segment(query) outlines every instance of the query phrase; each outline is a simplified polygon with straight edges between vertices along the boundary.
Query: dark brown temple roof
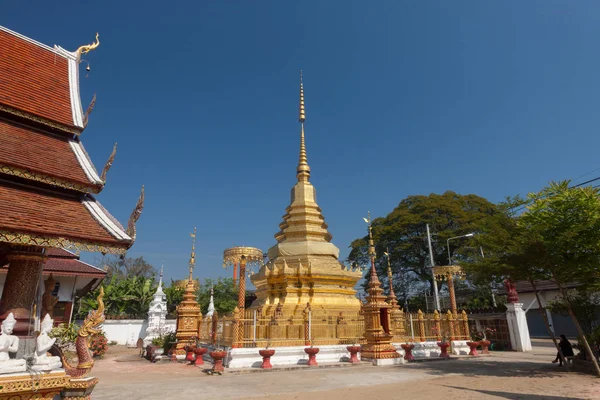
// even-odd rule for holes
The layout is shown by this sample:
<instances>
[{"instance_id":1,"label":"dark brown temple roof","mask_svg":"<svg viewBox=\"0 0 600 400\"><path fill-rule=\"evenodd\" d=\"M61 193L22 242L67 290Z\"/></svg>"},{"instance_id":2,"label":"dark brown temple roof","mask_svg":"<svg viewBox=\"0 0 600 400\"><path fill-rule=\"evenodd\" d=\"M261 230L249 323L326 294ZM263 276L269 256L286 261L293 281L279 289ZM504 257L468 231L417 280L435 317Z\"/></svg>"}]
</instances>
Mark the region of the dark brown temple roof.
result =
<instances>
[{"instance_id":1,"label":"dark brown temple roof","mask_svg":"<svg viewBox=\"0 0 600 400\"><path fill-rule=\"evenodd\" d=\"M0 105L13 110L18 110L45 120L52 121L62 125L79 129L83 129L82 113L79 95L78 68L78 58L76 53L71 53L58 47L52 48L25 37L4 27L0 27Z\"/></svg>"},{"instance_id":2,"label":"dark brown temple roof","mask_svg":"<svg viewBox=\"0 0 600 400\"><path fill-rule=\"evenodd\" d=\"M104 185L77 136L83 131L85 124L79 92L79 69L80 53L94 49L100 42L81 47L75 52L69 52L58 46L50 47L0 26L0 243L33 245L45 247L75 248L85 251L99 251L105 253L123 253L133 244L135 237L135 223L143 207L143 194L141 195L126 231L89 193L99 193Z\"/></svg>"},{"instance_id":3,"label":"dark brown temple roof","mask_svg":"<svg viewBox=\"0 0 600 400\"><path fill-rule=\"evenodd\" d=\"M82 243L92 251L114 252L114 248L128 248L132 240L107 212L90 195L67 196L26 186L15 185L0 182L0 241L3 232L18 232L20 236L31 240L33 244L48 247L68 247L73 243Z\"/></svg>"},{"instance_id":4,"label":"dark brown temple roof","mask_svg":"<svg viewBox=\"0 0 600 400\"><path fill-rule=\"evenodd\" d=\"M31 178L38 181L83 191L96 193L100 191L103 183L97 173L78 140L64 136L44 133L0 119L0 171L9 174L19 176L26 175Z\"/></svg>"},{"instance_id":5,"label":"dark brown temple roof","mask_svg":"<svg viewBox=\"0 0 600 400\"><path fill-rule=\"evenodd\" d=\"M51 248L46 251L47 258L43 265L43 271L44 275L52 274L55 276L81 276L95 278L104 278L108 272L81 261L80 262L78 254L58 248ZM0 273L6 273L8 269L8 265L6 265L0 269Z\"/></svg>"}]
</instances>

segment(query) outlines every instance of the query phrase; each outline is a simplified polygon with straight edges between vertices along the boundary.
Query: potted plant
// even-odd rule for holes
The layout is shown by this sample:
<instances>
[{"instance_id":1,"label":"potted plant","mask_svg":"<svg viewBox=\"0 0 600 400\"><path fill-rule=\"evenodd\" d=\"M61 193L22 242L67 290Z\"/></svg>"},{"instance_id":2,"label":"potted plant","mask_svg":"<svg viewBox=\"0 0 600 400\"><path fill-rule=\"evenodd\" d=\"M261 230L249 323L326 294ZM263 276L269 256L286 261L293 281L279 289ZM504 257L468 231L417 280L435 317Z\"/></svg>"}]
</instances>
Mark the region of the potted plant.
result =
<instances>
[{"instance_id":1,"label":"potted plant","mask_svg":"<svg viewBox=\"0 0 600 400\"><path fill-rule=\"evenodd\" d=\"M481 332L474 331L471 335L471 341L466 342L467 346L469 346L470 350L469 355L472 356L479 356L478 351L477 353L477 348L480 344L480 340L482 339Z\"/></svg>"},{"instance_id":2,"label":"potted plant","mask_svg":"<svg viewBox=\"0 0 600 400\"><path fill-rule=\"evenodd\" d=\"M207 352L208 348L202 347L202 344L197 337L196 339L195 337L196 343L193 351L195 355L195 365L197 366L204 365L203 359L203 355Z\"/></svg>"},{"instance_id":3,"label":"potted plant","mask_svg":"<svg viewBox=\"0 0 600 400\"><path fill-rule=\"evenodd\" d=\"M263 361L261 365L261 368L266 369L271 369L272 367L270 360L270 359L275 353L275 349L269 349L269 346L270 342L267 342L265 349L259 350L259 354L263 359Z\"/></svg>"},{"instance_id":4,"label":"potted plant","mask_svg":"<svg viewBox=\"0 0 600 400\"><path fill-rule=\"evenodd\" d=\"M191 364L195 362L195 355L194 351L196 347L196 342L195 337L193 337L188 340L188 342L184 347L185 353L186 351L186 356L185 360L189 362Z\"/></svg>"},{"instance_id":5,"label":"potted plant","mask_svg":"<svg viewBox=\"0 0 600 400\"><path fill-rule=\"evenodd\" d=\"M361 346L356 344L352 344L354 345L347 346L346 348L350 353L350 363L355 364L361 363L357 356L361 349Z\"/></svg>"},{"instance_id":6,"label":"potted plant","mask_svg":"<svg viewBox=\"0 0 600 400\"><path fill-rule=\"evenodd\" d=\"M450 358L450 356L448 353L448 348L449 348L451 344L448 337L447 333L444 332L442 335L441 341L436 343L440 348L440 353L439 357L444 358Z\"/></svg>"},{"instance_id":7,"label":"potted plant","mask_svg":"<svg viewBox=\"0 0 600 400\"><path fill-rule=\"evenodd\" d=\"M482 331L481 334L482 338L479 342L479 343L482 348L482 353L485 354L489 354L489 352L488 348L491 343L487 338L487 334L492 333L496 331L495 329L489 327L485 327Z\"/></svg>"},{"instance_id":8,"label":"potted plant","mask_svg":"<svg viewBox=\"0 0 600 400\"><path fill-rule=\"evenodd\" d=\"M164 336L160 335L157 337L152 339L151 341L152 347L152 351L154 355L162 355L164 350L163 349L163 345L164 347L165 340Z\"/></svg>"},{"instance_id":9,"label":"potted plant","mask_svg":"<svg viewBox=\"0 0 600 400\"><path fill-rule=\"evenodd\" d=\"M304 351L309 357L309 359L307 365L310 366L318 366L318 364L316 360L316 354L321 350L317 347L313 347L312 343L311 342L311 346L304 349Z\"/></svg>"},{"instance_id":10,"label":"potted plant","mask_svg":"<svg viewBox=\"0 0 600 400\"><path fill-rule=\"evenodd\" d=\"M213 367L211 371L211 373L217 373L221 374L224 372L223 359L225 358L226 354L226 353L218 344L214 351L209 352L210 357L213 359Z\"/></svg>"},{"instance_id":11,"label":"potted plant","mask_svg":"<svg viewBox=\"0 0 600 400\"><path fill-rule=\"evenodd\" d=\"M405 344L401 344L401 348L405 351L405 354L404 359L408 361L412 361L414 360L414 356L412 355L412 351L414 348L415 347L414 344L409 344L407 341Z\"/></svg>"}]
</instances>

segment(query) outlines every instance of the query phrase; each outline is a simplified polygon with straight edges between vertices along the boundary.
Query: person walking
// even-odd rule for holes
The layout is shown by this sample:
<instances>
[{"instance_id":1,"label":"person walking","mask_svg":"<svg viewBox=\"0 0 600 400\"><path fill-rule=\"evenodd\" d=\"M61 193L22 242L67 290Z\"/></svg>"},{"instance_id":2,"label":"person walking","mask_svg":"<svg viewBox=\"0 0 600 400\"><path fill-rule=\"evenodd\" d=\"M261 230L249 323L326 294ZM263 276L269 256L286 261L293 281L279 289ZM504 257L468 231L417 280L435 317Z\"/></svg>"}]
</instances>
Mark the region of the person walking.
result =
<instances>
[{"instance_id":1,"label":"person walking","mask_svg":"<svg viewBox=\"0 0 600 400\"><path fill-rule=\"evenodd\" d=\"M563 361L561 357L560 356L561 351L564 358L565 356L565 363L566 361L566 357L573 357L574 355L573 348L571 344L564 334L561 334L560 337L561 339L559 343L560 352L557 352L557 356L556 357L551 363L555 363L559 362L559 366L563 366Z\"/></svg>"}]
</instances>

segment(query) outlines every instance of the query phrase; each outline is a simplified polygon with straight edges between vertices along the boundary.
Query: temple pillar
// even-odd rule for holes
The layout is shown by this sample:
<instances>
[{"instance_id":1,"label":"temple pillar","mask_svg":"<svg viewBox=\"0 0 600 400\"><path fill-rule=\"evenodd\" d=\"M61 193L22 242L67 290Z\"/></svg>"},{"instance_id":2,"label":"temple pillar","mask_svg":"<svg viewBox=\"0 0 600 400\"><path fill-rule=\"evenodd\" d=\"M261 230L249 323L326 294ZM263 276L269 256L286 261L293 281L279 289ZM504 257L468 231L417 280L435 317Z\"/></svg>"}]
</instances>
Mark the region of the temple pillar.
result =
<instances>
[{"instance_id":1,"label":"temple pillar","mask_svg":"<svg viewBox=\"0 0 600 400\"><path fill-rule=\"evenodd\" d=\"M234 286L237 286L237 267L238 267L237 263L234 263L233 266L233 282Z\"/></svg>"},{"instance_id":2,"label":"temple pillar","mask_svg":"<svg viewBox=\"0 0 600 400\"><path fill-rule=\"evenodd\" d=\"M18 336L26 336L33 332L32 310L36 297L39 282L41 277L44 259L44 248L36 246L25 246L18 245L12 246L8 256L9 266L0 303L0 320L4 320L12 311L17 322L14 328L14 334Z\"/></svg>"},{"instance_id":3,"label":"temple pillar","mask_svg":"<svg viewBox=\"0 0 600 400\"><path fill-rule=\"evenodd\" d=\"M451 308L451 310L455 318L457 317L457 306L455 294L454 281L452 274L451 273L447 275L447 283L449 292L449 296Z\"/></svg>"}]
</instances>

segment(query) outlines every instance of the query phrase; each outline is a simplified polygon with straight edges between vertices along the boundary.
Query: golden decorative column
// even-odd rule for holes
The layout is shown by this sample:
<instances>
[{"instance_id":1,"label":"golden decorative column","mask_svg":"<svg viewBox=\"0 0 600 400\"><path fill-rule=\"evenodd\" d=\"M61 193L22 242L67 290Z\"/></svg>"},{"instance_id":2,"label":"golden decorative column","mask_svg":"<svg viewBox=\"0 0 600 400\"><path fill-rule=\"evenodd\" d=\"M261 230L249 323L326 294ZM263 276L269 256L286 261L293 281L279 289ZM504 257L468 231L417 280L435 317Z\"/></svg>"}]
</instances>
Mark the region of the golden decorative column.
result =
<instances>
[{"instance_id":1,"label":"golden decorative column","mask_svg":"<svg viewBox=\"0 0 600 400\"><path fill-rule=\"evenodd\" d=\"M366 303L363 307L365 322L365 332L366 344L362 345L361 356L363 360L368 359L377 360L399 358L400 355L391 343L393 335L390 328L389 313L391 305L386 302L375 268L375 250L372 235L371 219L369 214L369 218L365 219L369 228L369 253L371 261L371 269L367 292Z\"/></svg>"},{"instance_id":2,"label":"golden decorative column","mask_svg":"<svg viewBox=\"0 0 600 400\"><path fill-rule=\"evenodd\" d=\"M34 246L13 245L8 255L9 266L0 303L0 320L4 320L12 311L17 322L13 331L16 336L26 336L33 333L33 326L30 322L32 314L32 306L35 300L38 286L41 277L43 264L45 259L43 247Z\"/></svg>"},{"instance_id":3,"label":"golden decorative column","mask_svg":"<svg viewBox=\"0 0 600 400\"><path fill-rule=\"evenodd\" d=\"M237 264L240 266L237 313L236 325L234 329L233 347L243 347L245 328L244 330L245 308L246 280L246 268L249 263L252 266L262 266L263 254L260 249L252 247L239 246L231 248L225 250L223 256L223 267L233 266L235 272Z\"/></svg>"},{"instance_id":4,"label":"golden decorative column","mask_svg":"<svg viewBox=\"0 0 600 400\"><path fill-rule=\"evenodd\" d=\"M448 287L451 306L451 309L455 319L457 318L457 308L454 285L454 277L464 280L465 278L465 274L460 266L438 266L433 268L433 272L437 280L441 281L446 280Z\"/></svg>"},{"instance_id":5,"label":"golden decorative column","mask_svg":"<svg viewBox=\"0 0 600 400\"><path fill-rule=\"evenodd\" d=\"M177 307L177 330L176 335L177 339L176 352L177 355L185 355L184 347L188 341L197 335L199 327L199 320L201 317L201 312L200 307L196 300L196 286L193 277L193 271L195 264L195 255L196 227L191 235L192 239L192 249L189 264L189 276L187 284L184 291L183 300Z\"/></svg>"}]
</instances>

